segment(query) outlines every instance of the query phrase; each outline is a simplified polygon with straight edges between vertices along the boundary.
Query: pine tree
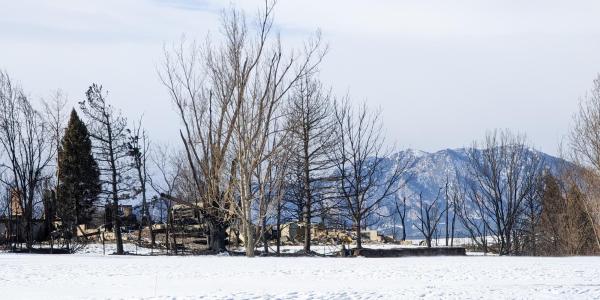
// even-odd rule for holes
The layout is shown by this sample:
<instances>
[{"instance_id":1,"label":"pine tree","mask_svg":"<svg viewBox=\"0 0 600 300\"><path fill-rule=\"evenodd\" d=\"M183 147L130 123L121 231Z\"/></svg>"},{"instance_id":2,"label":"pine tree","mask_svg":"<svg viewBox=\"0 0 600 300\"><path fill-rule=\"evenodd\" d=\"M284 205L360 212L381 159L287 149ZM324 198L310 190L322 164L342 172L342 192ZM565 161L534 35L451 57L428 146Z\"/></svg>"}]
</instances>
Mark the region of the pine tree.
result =
<instances>
[{"instance_id":1,"label":"pine tree","mask_svg":"<svg viewBox=\"0 0 600 300\"><path fill-rule=\"evenodd\" d=\"M63 228L72 234L75 228L79 224L84 224L89 222L95 209L94 205L100 192L99 167L92 154L92 145L87 127L80 119L74 109L71 113L69 122L62 140L59 152L59 182L57 202L57 214L62 221Z\"/></svg>"}]
</instances>

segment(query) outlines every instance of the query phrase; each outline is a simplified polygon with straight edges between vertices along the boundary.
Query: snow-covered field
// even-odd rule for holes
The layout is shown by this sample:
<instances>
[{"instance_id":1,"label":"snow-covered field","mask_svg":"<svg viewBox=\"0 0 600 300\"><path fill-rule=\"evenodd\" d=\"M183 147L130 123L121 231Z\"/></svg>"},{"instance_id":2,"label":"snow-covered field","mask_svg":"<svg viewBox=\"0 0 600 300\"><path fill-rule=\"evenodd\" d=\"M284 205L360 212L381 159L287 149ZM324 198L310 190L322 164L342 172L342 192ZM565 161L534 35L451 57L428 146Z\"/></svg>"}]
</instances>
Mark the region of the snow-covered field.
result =
<instances>
[{"instance_id":1,"label":"snow-covered field","mask_svg":"<svg viewBox=\"0 0 600 300\"><path fill-rule=\"evenodd\" d=\"M219 256L183 257L149 256L104 256L95 254L98 249L83 254L65 255L0 254L0 299L183 299L267 299L412 299L416 298L491 299L535 298L546 299L600 299L600 257L544 258L512 257L429 257L368 259L364 258L285 258L263 257L252 258Z\"/></svg>"}]
</instances>

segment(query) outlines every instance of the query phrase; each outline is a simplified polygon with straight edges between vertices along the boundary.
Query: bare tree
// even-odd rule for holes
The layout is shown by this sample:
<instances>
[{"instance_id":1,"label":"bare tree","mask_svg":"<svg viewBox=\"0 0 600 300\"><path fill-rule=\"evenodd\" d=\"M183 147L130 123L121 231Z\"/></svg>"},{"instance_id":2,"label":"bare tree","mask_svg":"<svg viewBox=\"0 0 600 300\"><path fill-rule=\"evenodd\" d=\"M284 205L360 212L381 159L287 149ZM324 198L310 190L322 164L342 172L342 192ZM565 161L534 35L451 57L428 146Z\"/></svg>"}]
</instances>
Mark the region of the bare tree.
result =
<instances>
[{"instance_id":1,"label":"bare tree","mask_svg":"<svg viewBox=\"0 0 600 300\"><path fill-rule=\"evenodd\" d=\"M452 219L452 225L454 225L455 215L453 207L453 203L454 203L451 199L451 184L450 179L447 173L444 188L444 197L445 207L444 211L445 217L445 246L449 246L449 244L451 237L450 235L452 234L452 240L454 233L454 226L450 227L450 213L451 211L453 216ZM451 234L450 229L453 229Z\"/></svg>"},{"instance_id":2,"label":"bare tree","mask_svg":"<svg viewBox=\"0 0 600 300\"><path fill-rule=\"evenodd\" d=\"M243 229L247 256L254 256L254 231L251 211L253 203L263 201L262 197L257 197L250 187L256 182L265 182L259 178L254 178L253 173L259 177L263 175L254 171L271 156L280 151L282 143L286 137L279 138L277 144L268 143L272 136L278 134L277 121L281 118L283 101L293 86L304 77L313 73L322 58L320 37L307 43L303 56L285 53L279 40L275 40L271 50L260 51L261 55L255 57L256 67L248 77L248 89L242 92L246 98L238 104L240 112L234 132L234 148L238 179L235 192L240 196L240 202L234 202L233 209L240 218ZM260 36L268 37L273 21L271 15L273 7L267 6L261 18ZM242 21L232 18L231 27L244 26ZM265 39L265 45L270 42Z\"/></svg>"},{"instance_id":3,"label":"bare tree","mask_svg":"<svg viewBox=\"0 0 600 300\"><path fill-rule=\"evenodd\" d=\"M474 243L481 248L484 253L488 253L488 236L490 231L488 225L486 210L483 201L482 197L476 185L466 180L461 180L463 186L455 191L453 198L454 202L455 211L461 223Z\"/></svg>"},{"instance_id":4,"label":"bare tree","mask_svg":"<svg viewBox=\"0 0 600 300\"><path fill-rule=\"evenodd\" d=\"M429 203L425 203L423 200L422 193L419 194L419 214L417 215L418 221L415 226L424 237L427 247L430 248L432 247L432 240L434 236L437 232L437 228L441 219L444 215L447 208L441 209L439 207L439 200L441 196L442 189L440 189L437 194L434 200Z\"/></svg>"},{"instance_id":5,"label":"bare tree","mask_svg":"<svg viewBox=\"0 0 600 300\"><path fill-rule=\"evenodd\" d=\"M556 255L562 253L564 248L563 246L564 226L560 226L566 223L564 220L564 214L566 210L566 203L562 194L560 184L558 179L550 173L546 173L542 179L541 194L541 207L542 207L540 215L540 239L539 243L543 249L542 253L546 255Z\"/></svg>"},{"instance_id":6,"label":"bare tree","mask_svg":"<svg viewBox=\"0 0 600 300\"><path fill-rule=\"evenodd\" d=\"M45 191L44 204L45 230L51 235L52 224L56 214L56 209L57 205L56 200L58 193L58 188L60 184L60 180L59 153L61 153L61 143L66 125L67 112L65 111L68 100L66 96L61 90L57 90L48 101L43 101L45 116L52 138L55 149L53 149L55 166L55 174L53 183L48 182L48 187L52 191ZM54 238L51 236L50 240L51 252L54 246ZM48 181L51 181L50 177Z\"/></svg>"},{"instance_id":7,"label":"bare tree","mask_svg":"<svg viewBox=\"0 0 600 300\"><path fill-rule=\"evenodd\" d=\"M265 1L265 6L258 17L256 30L250 32L243 13L234 8L223 16L223 26L224 42L218 46L213 46L209 39L202 49L193 45L187 50L184 42L165 56L165 62L160 77L170 93L185 128L179 133L184 144L188 161L200 198L196 201L204 207L204 219L209 221L211 249L218 251L225 250L225 231L233 217L239 218L243 226L247 255L252 256L254 252L254 227L251 212L259 198L255 197L256 170L271 155L277 152L277 147L267 147L268 142L277 131L276 124L281 115L281 103L295 83L304 76L314 72L322 57L320 38L309 41L301 55L284 53L280 40L272 38L273 4Z\"/></svg>"},{"instance_id":8,"label":"bare tree","mask_svg":"<svg viewBox=\"0 0 600 300\"><path fill-rule=\"evenodd\" d=\"M289 153L289 147L281 147L278 152L271 156L258 168L257 173L258 174L256 183L259 201L258 200L259 209L258 214L261 219L261 228L260 235L262 239L264 253L268 253L269 249L267 236L268 220L270 218L275 217L277 234L279 235L280 231L281 217L281 206L282 200L285 194L286 184L285 175L288 169ZM272 145L276 145L280 142L276 140L279 136L275 135L270 143Z\"/></svg>"},{"instance_id":9,"label":"bare tree","mask_svg":"<svg viewBox=\"0 0 600 300\"><path fill-rule=\"evenodd\" d=\"M310 253L311 237L311 225L314 214L313 205L321 200L324 190L328 188L328 178L331 176L333 165L329 154L335 142L333 138L334 131L332 114L333 110L330 95L323 90L322 84L311 77L307 76L296 84L292 94L289 106L288 121L292 151L292 166L298 166L299 170L293 173L299 175L294 179L300 184L296 185L302 190L297 194L301 197L296 200L304 226L304 253Z\"/></svg>"},{"instance_id":10,"label":"bare tree","mask_svg":"<svg viewBox=\"0 0 600 300\"><path fill-rule=\"evenodd\" d=\"M524 205L527 198L537 186L538 180L542 173L544 160L527 146L524 137L512 134L508 131L496 131L487 134L482 149L478 149L476 142L468 153L471 176L474 180L471 196L471 203L481 207L481 211L485 215L483 219L490 234L495 237L499 247L499 254L504 255L513 253L513 234L518 222L522 215Z\"/></svg>"},{"instance_id":11,"label":"bare tree","mask_svg":"<svg viewBox=\"0 0 600 300\"><path fill-rule=\"evenodd\" d=\"M147 166L150 149L150 140L146 132L142 127L142 120L140 119L137 125L134 125L130 136L128 145L129 153L133 161L133 168L135 169L137 177L137 184L135 189L134 187L135 195L141 195L142 199L141 215L141 227L138 232L138 244L141 244L141 239L143 228L143 226L149 226L149 229L151 237L151 246L153 249L155 243L152 225L152 218L149 212L147 197L147 188L149 179Z\"/></svg>"},{"instance_id":12,"label":"bare tree","mask_svg":"<svg viewBox=\"0 0 600 300\"><path fill-rule=\"evenodd\" d=\"M599 250L596 243L594 229L585 207L585 202L589 198L581 191L588 188L579 188L588 183L586 179L582 185L582 178L585 178L580 169L565 163L556 177L548 172L543 178L541 188L541 210L536 231L536 252L543 255L590 255L597 254Z\"/></svg>"},{"instance_id":13,"label":"bare tree","mask_svg":"<svg viewBox=\"0 0 600 300\"><path fill-rule=\"evenodd\" d=\"M33 232L33 222L35 206L41 202L39 190L46 177L44 171L53 157L53 141L48 138L48 126L39 112L35 110L21 88L13 82L6 72L0 72L0 141L8 160L5 166L13 177L4 181L10 188L12 194L10 198L17 196L25 225L25 235L26 247L31 251L34 239Z\"/></svg>"},{"instance_id":14,"label":"bare tree","mask_svg":"<svg viewBox=\"0 0 600 300\"><path fill-rule=\"evenodd\" d=\"M597 248L600 249L600 192L595 184L600 176L600 74L594 81L592 89L580 103L579 111L574 117L574 126L571 131L569 140L572 152L573 161L578 164L580 168L587 169L590 171L581 173L581 179L590 183L584 185L590 189L584 191L585 199L583 203L588 217L593 224Z\"/></svg>"},{"instance_id":15,"label":"bare tree","mask_svg":"<svg viewBox=\"0 0 600 300\"><path fill-rule=\"evenodd\" d=\"M352 222L357 234L357 249L362 248L362 241L361 230L368 220L378 209L383 200L395 194L400 187L401 176L409 163L398 160L392 161L391 169L386 174L386 162L385 158L389 156L389 151L384 152L384 139L382 131L382 126L379 113L370 112L364 104L355 109L350 106L349 102L346 100L335 105L335 134L336 145L332 153L332 158L335 163L335 170L337 177L336 189L342 204L345 215Z\"/></svg>"},{"instance_id":16,"label":"bare tree","mask_svg":"<svg viewBox=\"0 0 600 300\"><path fill-rule=\"evenodd\" d=\"M116 237L117 250L116 254L120 255L124 254L121 227L121 219L119 213L119 200L125 199L129 198L130 184L129 172L132 164L128 163L129 155L127 143L127 138L130 131L127 128L127 121L113 106L107 103L105 98L106 94L102 91L102 86L92 84L86 92L86 100L80 102L80 107L84 114L88 120L88 127L90 135L95 143L93 147L95 154L94 156L99 163L102 180L102 194L106 195L109 202L112 208L111 214L113 220L111 226Z\"/></svg>"},{"instance_id":17,"label":"bare tree","mask_svg":"<svg viewBox=\"0 0 600 300\"><path fill-rule=\"evenodd\" d=\"M452 217L451 221L450 240L450 246L453 247L454 245L454 241L456 229L456 225L457 213L458 208L457 207L459 200L459 194L456 190L456 186L452 191L450 195L451 199Z\"/></svg>"},{"instance_id":18,"label":"bare tree","mask_svg":"<svg viewBox=\"0 0 600 300\"><path fill-rule=\"evenodd\" d=\"M182 181L182 174L184 171L184 160L180 158L180 153L174 152L166 146L163 147L157 146L153 152L151 160L156 173L154 176L149 177L150 181L150 185L157 194L174 195L177 189L177 183ZM165 245L168 254L171 247L169 238L172 226L172 218L169 217L171 213L173 205L173 201L170 199L166 199L162 197L156 199L153 205L159 204L160 216L160 222L165 224ZM162 214L166 211L166 216Z\"/></svg>"},{"instance_id":19,"label":"bare tree","mask_svg":"<svg viewBox=\"0 0 600 300\"><path fill-rule=\"evenodd\" d=\"M402 228L402 236L401 240L404 241L406 240L406 223L407 211L406 196L403 196L400 201L400 198L396 193L394 197L395 198L394 205L397 213L400 219Z\"/></svg>"},{"instance_id":20,"label":"bare tree","mask_svg":"<svg viewBox=\"0 0 600 300\"><path fill-rule=\"evenodd\" d=\"M513 235L520 239L520 247L515 250L522 255L531 255L535 256L538 255L538 246L540 218L541 218L542 202L543 182L544 175L540 174L540 176L536 176L534 186L526 196L523 205L521 216L517 223L517 227Z\"/></svg>"},{"instance_id":21,"label":"bare tree","mask_svg":"<svg viewBox=\"0 0 600 300\"><path fill-rule=\"evenodd\" d=\"M49 100L45 100L43 101L45 117L47 121L48 129L54 141L53 143L56 149L53 152L55 155L54 159L56 164L55 176L57 179L60 171L58 167L58 156L59 150L66 125L67 116L66 107L68 100L65 94L61 90L57 90ZM54 186L59 186L58 179Z\"/></svg>"}]
</instances>

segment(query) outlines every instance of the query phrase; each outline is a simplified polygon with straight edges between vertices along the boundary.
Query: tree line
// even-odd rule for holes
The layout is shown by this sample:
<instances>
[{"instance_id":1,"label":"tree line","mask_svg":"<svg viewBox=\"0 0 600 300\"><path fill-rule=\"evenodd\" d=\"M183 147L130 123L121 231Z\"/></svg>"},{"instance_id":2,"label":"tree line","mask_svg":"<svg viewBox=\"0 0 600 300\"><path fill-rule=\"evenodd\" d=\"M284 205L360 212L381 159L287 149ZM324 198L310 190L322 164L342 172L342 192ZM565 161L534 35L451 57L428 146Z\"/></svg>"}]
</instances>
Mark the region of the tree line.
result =
<instances>
[{"instance_id":1,"label":"tree line","mask_svg":"<svg viewBox=\"0 0 600 300\"><path fill-rule=\"evenodd\" d=\"M362 231L381 218L400 218L404 240L407 226L416 226L429 248L444 223L446 246L453 245L456 228L461 225L480 249L506 255L566 255L599 253L600 249L600 198L596 189L600 171L600 84L597 80L590 96L582 101L568 145L568 160L557 171L549 169L543 158L532 151L525 137L506 130L494 130L468 150L468 172L447 180L434 199L424 199L423 195L402 196L412 161L398 157L390 159L393 149L386 140L380 111L351 100L350 96L338 97L319 80L319 67L329 50L318 31L298 48L286 47L274 29L274 3L267 2L252 22L248 23L244 12L234 8L223 13L220 36L209 36L204 43L183 40L165 49L158 73L181 124L178 136L180 149L152 143L141 121L130 124L125 116L109 102L108 95L101 85L91 83L78 107L66 119L67 99L59 92L37 110L21 87L5 72L0 72L0 140L2 144L0 177L3 185L3 215L10 231L5 242L13 248L22 240L27 250L33 249L36 241L49 241L51 246L76 250L79 227L98 217L97 210L103 210L101 223L104 230L114 233L118 254L124 254L119 202L130 199L140 199L141 225L153 230L153 224L166 223L166 248L176 244L176 235L169 232L169 215L176 202L194 208L199 223L206 224L209 249L216 252L226 251L232 231L242 238L246 256L253 256L260 245L268 252L268 227L280 232L284 223L292 221L302 224L304 253L312 254L314 225L352 230L357 248L362 248ZM35 219L44 219L45 237L34 237ZM396 210L384 212L383 206L391 200ZM160 215L156 221L151 209L158 206ZM280 252L281 239L277 236L276 253ZM142 240L140 227L137 243Z\"/></svg>"}]
</instances>

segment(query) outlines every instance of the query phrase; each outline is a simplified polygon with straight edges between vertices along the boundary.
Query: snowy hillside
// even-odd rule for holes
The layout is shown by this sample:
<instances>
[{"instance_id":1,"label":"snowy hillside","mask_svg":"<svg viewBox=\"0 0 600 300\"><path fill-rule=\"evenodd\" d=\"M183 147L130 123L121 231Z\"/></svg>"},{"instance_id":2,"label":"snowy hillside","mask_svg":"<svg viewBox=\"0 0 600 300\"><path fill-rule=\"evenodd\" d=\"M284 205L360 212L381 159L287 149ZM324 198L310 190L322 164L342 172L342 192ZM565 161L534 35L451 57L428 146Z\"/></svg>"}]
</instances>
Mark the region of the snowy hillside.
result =
<instances>
[{"instance_id":1,"label":"snowy hillside","mask_svg":"<svg viewBox=\"0 0 600 300\"><path fill-rule=\"evenodd\" d=\"M411 226L412 222L416 220L416 213L413 208L417 208L418 196L421 192L425 203L434 200L441 188L443 189L447 180L451 183L459 182L459 178L469 180L468 153L469 149L461 148L459 149L448 149L439 151L434 153L430 153L411 149L399 152L386 159L387 172L392 172L395 161L406 162L411 162L403 177L403 182L404 186L399 192L400 198L406 197L409 208L409 214L407 225L407 233L409 237L418 237L418 232ZM537 155L542 159L547 168L552 172L556 172L563 160L535 150L529 150L531 155ZM379 229L383 229L390 235L393 224L388 220L381 220L378 225ZM390 200L384 209L384 213L394 211L393 199ZM443 208L444 203L443 199L439 200Z\"/></svg>"}]
</instances>

